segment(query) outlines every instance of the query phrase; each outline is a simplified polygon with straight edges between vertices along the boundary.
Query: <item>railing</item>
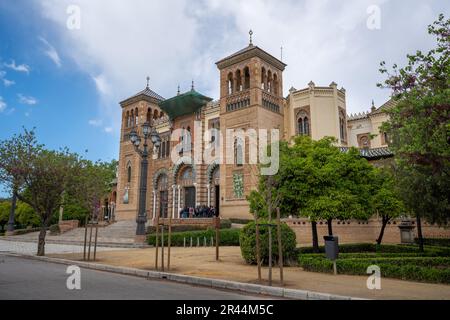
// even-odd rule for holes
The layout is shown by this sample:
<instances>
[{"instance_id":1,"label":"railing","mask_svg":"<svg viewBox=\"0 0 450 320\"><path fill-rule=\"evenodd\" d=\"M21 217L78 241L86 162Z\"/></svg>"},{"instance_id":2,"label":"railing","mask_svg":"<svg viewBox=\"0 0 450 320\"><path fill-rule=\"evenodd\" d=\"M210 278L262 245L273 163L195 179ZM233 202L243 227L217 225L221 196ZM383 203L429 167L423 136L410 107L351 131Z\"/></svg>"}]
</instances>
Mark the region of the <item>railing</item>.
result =
<instances>
[{"instance_id":1,"label":"railing","mask_svg":"<svg viewBox=\"0 0 450 320\"><path fill-rule=\"evenodd\" d=\"M250 91L248 90L244 90L233 94L227 97L226 104L226 108L227 112L236 110L244 108L250 106Z\"/></svg>"}]
</instances>

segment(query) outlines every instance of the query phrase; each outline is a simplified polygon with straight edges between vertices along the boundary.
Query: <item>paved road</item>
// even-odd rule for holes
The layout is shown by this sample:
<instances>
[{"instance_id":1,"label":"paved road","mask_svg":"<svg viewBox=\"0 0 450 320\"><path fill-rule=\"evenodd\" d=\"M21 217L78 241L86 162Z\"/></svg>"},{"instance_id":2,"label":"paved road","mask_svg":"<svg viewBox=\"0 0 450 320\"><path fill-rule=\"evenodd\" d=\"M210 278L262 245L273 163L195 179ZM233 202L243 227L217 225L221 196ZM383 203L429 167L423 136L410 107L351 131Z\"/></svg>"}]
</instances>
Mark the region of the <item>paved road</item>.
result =
<instances>
[{"instance_id":1,"label":"paved road","mask_svg":"<svg viewBox=\"0 0 450 320\"><path fill-rule=\"evenodd\" d=\"M0 255L0 299L90 299L113 300L142 299L157 300L180 300L185 299L204 300L221 299L225 300L234 299L254 299L254 297L239 294L231 292L193 286L166 281L148 280L140 278L104 272L86 269L81 269L81 290L67 290L66 283L69 276L66 272L67 266L59 264L38 261L25 258Z\"/></svg>"},{"instance_id":2,"label":"paved road","mask_svg":"<svg viewBox=\"0 0 450 320\"><path fill-rule=\"evenodd\" d=\"M7 252L18 253L28 255L36 255L37 251L37 243L33 242L26 242L14 241L0 240L0 252ZM83 252L83 246L79 245L55 244L50 243L46 243L45 248L46 254L63 253L78 253ZM123 250L123 248L97 247L97 251Z\"/></svg>"}]
</instances>

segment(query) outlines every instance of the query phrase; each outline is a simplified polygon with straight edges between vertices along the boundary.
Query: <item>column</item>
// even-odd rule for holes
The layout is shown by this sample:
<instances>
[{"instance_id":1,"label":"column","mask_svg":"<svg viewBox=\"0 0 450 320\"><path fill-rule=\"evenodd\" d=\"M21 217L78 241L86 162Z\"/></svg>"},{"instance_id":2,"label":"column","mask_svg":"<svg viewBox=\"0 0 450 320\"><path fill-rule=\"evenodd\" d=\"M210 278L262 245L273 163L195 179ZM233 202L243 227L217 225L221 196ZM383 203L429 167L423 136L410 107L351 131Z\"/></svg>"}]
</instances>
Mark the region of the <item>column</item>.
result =
<instances>
[{"instance_id":1,"label":"column","mask_svg":"<svg viewBox=\"0 0 450 320\"><path fill-rule=\"evenodd\" d=\"M180 200L181 191L180 193L181 187L180 185L176 186L178 187L178 218L180 218L180 210L181 210L180 205L180 201L181 199Z\"/></svg>"},{"instance_id":2,"label":"column","mask_svg":"<svg viewBox=\"0 0 450 320\"><path fill-rule=\"evenodd\" d=\"M193 183L193 184L195 191L195 207L199 206L198 205L197 197L198 197L197 187L197 183Z\"/></svg>"},{"instance_id":3,"label":"column","mask_svg":"<svg viewBox=\"0 0 450 320\"><path fill-rule=\"evenodd\" d=\"M175 218L175 204L176 190L176 186L174 185L172 185L172 194L173 192L172 197L173 198L172 205L172 218Z\"/></svg>"},{"instance_id":4,"label":"column","mask_svg":"<svg viewBox=\"0 0 450 320\"><path fill-rule=\"evenodd\" d=\"M211 187L209 183L207 185L207 206L210 207L211 203Z\"/></svg>"},{"instance_id":5,"label":"column","mask_svg":"<svg viewBox=\"0 0 450 320\"><path fill-rule=\"evenodd\" d=\"M153 195L153 219L155 222L156 214L156 191L154 190L152 191Z\"/></svg>"}]
</instances>

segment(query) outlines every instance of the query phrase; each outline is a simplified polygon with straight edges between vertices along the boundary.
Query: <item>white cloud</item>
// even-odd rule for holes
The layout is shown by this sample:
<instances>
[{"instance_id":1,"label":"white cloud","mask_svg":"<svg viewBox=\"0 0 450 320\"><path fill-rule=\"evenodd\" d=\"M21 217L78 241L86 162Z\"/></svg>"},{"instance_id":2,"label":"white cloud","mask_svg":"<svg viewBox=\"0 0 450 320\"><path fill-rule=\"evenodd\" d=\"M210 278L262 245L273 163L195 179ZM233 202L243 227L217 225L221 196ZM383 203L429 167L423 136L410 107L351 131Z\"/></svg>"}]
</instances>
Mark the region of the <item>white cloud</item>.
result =
<instances>
[{"instance_id":1,"label":"white cloud","mask_svg":"<svg viewBox=\"0 0 450 320\"><path fill-rule=\"evenodd\" d=\"M448 11L450 5L433 1L425 2L411 0L407 7L401 2L385 0L349 0L344 3L328 0L281 1L259 0L214 0L194 2L186 0L156 1L136 0L131 4L125 1L112 0L106 5L100 1L78 0L77 5L81 8L81 30L69 30L66 26L68 16L63 13L72 0L36 1L43 16L53 22L61 40L60 48L77 63L80 68L91 76L101 97L100 112L115 130L119 128L121 115L118 102L144 88L147 74L151 77L150 85L153 90L165 97L175 96L178 83L185 90L189 90L191 78L195 79L196 89L214 98L219 98L219 74L214 62L248 45L248 29L254 29L254 44L280 58L280 46L284 48L284 60L288 65L284 74L283 84L285 95L291 86L303 89L311 79L318 85L327 85L334 81L347 89L347 109L348 113L369 110L372 98L378 106L388 98L388 93L376 88L376 83L382 79L378 71L379 61L404 63L406 54L416 50L429 48L433 39L427 35L427 27L437 16L440 11ZM373 31L367 29L367 8L371 5L379 5L381 9L381 29Z\"/></svg>"},{"instance_id":2,"label":"white cloud","mask_svg":"<svg viewBox=\"0 0 450 320\"><path fill-rule=\"evenodd\" d=\"M15 84L15 81L10 80L6 79L3 79L4 86L7 87L11 86Z\"/></svg>"},{"instance_id":3,"label":"white cloud","mask_svg":"<svg viewBox=\"0 0 450 320\"><path fill-rule=\"evenodd\" d=\"M105 127L104 130L106 133L112 133L113 132L113 128L111 127Z\"/></svg>"},{"instance_id":4,"label":"white cloud","mask_svg":"<svg viewBox=\"0 0 450 320\"><path fill-rule=\"evenodd\" d=\"M9 63L5 63L4 66L15 71L19 72L23 72L29 74L31 70L31 69L28 65L24 64L16 65L16 64L15 60L12 60L12 62L8 64Z\"/></svg>"},{"instance_id":5,"label":"white cloud","mask_svg":"<svg viewBox=\"0 0 450 320\"><path fill-rule=\"evenodd\" d=\"M4 98L0 96L0 112L2 112L6 109L7 105L5 101L2 99Z\"/></svg>"},{"instance_id":6,"label":"white cloud","mask_svg":"<svg viewBox=\"0 0 450 320\"><path fill-rule=\"evenodd\" d=\"M15 84L15 81L10 80L5 78L6 74L6 72L0 70L0 81L1 79L5 87L8 87Z\"/></svg>"},{"instance_id":7,"label":"white cloud","mask_svg":"<svg viewBox=\"0 0 450 320\"><path fill-rule=\"evenodd\" d=\"M35 98L31 96L25 96L22 94L18 94L19 101L21 104L32 105L36 105L38 102L39 101Z\"/></svg>"},{"instance_id":8,"label":"white cloud","mask_svg":"<svg viewBox=\"0 0 450 320\"><path fill-rule=\"evenodd\" d=\"M99 93L105 96L106 96L109 94L110 90L110 88L105 76L103 75L99 75L97 76L93 76L92 78L94 81L97 89Z\"/></svg>"},{"instance_id":9,"label":"white cloud","mask_svg":"<svg viewBox=\"0 0 450 320\"><path fill-rule=\"evenodd\" d=\"M103 121L101 120L91 119L93 120L89 120L88 123L90 125L96 127L98 127L102 125Z\"/></svg>"},{"instance_id":10,"label":"white cloud","mask_svg":"<svg viewBox=\"0 0 450 320\"><path fill-rule=\"evenodd\" d=\"M61 67L62 65L60 57L58 53L54 47L44 38L43 37L39 37L39 40L44 44L46 48L44 50L45 55L47 55L54 63L57 67Z\"/></svg>"}]
</instances>

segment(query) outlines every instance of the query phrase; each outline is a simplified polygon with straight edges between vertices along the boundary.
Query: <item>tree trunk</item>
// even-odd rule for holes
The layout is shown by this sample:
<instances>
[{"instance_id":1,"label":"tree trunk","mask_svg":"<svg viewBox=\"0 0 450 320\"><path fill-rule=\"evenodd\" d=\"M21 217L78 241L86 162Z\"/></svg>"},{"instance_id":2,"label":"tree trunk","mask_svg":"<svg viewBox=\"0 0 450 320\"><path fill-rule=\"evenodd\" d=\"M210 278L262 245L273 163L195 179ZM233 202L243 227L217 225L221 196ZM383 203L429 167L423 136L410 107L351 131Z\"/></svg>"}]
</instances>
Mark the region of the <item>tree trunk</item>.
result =
<instances>
[{"instance_id":1,"label":"tree trunk","mask_svg":"<svg viewBox=\"0 0 450 320\"><path fill-rule=\"evenodd\" d=\"M38 247L37 255L40 256L44 256L45 254L45 241L46 233L47 229L45 225L43 225L42 224L41 229L39 234Z\"/></svg>"},{"instance_id":2,"label":"tree trunk","mask_svg":"<svg viewBox=\"0 0 450 320\"><path fill-rule=\"evenodd\" d=\"M382 239L384 235L385 228L390 219L391 218L384 217L383 215L382 220L382 225L379 236L378 237L376 241L378 245L380 245L382 241Z\"/></svg>"},{"instance_id":3,"label":"tree trunk","mask_svg":"<svg viewBox=\"0 0 450 320\"><path fill-rule=\"evenodd\" d=\"M327 219L328 233L329 236L332 236L333 235L332 224L332 219Z\"/></svg>"},{"instance_id":4,"label":"tree trunk","mask_svg":"<svg viewBox=\"0 0 450 320\"><path fill-rule=\"evenodd\" d=\"M315 221L311 221L312 233L313 251L315 253L319 253L319 244L318 239L317 226L317 222Z\"/></svg>"},{"instance_id":5,"label":"tree trunk","mask_svg":"<svg viewBox=\"0 0 450 320\"><path fill-rule=\"evenodd\" d=\"M17 191L14 189L13 191L11 203L11 208L8 223L7 228L7 232L11 232L11 234L14 230L15 218L15 212L17 200Z\"/></svg>"},{"instance_id":6,"label":"tree trunk","mask_svg":"<svg viewBox=\"0 0 450 320\"><path fill-rule=\"evenodd\" d=\"M416 220L418 235L419 247L419 249L422 253L424 250L424 241L422 232L421 219L419 214L416 215Z\"/></svg>"}]
</instances>

